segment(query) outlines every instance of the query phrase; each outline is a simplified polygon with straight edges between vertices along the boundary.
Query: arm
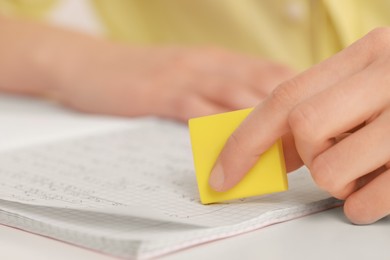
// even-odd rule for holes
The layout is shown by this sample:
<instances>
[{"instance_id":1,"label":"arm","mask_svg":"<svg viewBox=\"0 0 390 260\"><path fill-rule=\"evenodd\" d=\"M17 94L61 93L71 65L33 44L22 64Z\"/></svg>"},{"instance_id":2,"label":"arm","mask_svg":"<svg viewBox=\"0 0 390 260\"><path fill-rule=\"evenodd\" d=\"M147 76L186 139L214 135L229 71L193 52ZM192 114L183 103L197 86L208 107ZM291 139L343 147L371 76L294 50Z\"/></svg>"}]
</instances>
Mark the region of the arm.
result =
<instances>
[{"instance_id":1,"label":"arm","mask_svg":"<svg viewBox=\"0 0 390 260\"><path fill-rule=\"evenodd\" d=\"M28 94L40 96L45 96L59 91L57 88L60 84L61 79L72 74L77 67L76 64L81 64L83 56L86 55L87 46L91 46L96 40L91 37L84 35L46 26L40 24L6 18L0 16L0 91L4 91L21 94Z\"/></svg>"},{"instance_id":2,"label":"arm","mask_svg":"<svg viewBox=\"0 0 390 260\"><path fill-rule=\"evenodd\" d=\"M35 23L0 18L0 91L41 96L48 96L67 106L81 111L126 116L156 115L185 121L192 117L252 106L267 95L278 82L292 75L292 71L281 65L213 48L148 47L128 46L74 32Z\"/></svg>"}]
</instances>

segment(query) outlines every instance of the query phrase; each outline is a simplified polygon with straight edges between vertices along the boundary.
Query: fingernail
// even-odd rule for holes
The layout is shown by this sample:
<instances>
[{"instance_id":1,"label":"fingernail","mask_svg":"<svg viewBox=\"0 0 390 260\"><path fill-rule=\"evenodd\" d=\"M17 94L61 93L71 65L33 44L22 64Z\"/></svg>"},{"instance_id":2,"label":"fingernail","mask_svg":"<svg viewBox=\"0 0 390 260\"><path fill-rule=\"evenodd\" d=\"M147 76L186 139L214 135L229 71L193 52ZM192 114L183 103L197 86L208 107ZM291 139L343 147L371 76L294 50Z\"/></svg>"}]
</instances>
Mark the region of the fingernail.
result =
<instances>
[{"instance_id":1,"label":"fingernail","mask_svg":"<svg viewBox=\"0 0 390 260\"><path fill-rule=\"evenodd\" d=\"M224 185L225 179L225 177L223 169L221 163L217 162L211 173L209 180L209 185L216 191L221 191Z\"/></svg>"}]
</instances>

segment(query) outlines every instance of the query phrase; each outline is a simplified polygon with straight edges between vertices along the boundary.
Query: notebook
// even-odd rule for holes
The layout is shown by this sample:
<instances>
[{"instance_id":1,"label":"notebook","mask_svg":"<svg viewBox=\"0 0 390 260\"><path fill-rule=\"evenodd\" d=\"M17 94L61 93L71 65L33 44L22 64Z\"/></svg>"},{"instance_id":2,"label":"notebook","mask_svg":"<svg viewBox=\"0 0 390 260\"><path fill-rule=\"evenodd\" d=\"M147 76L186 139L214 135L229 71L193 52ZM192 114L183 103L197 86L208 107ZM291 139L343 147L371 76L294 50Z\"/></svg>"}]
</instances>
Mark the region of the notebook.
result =
<instances>
[{"instance_id":1,"label":"notebook","mask_svg":"<svg viewBox=\"0 0 390 260\"><path fill-rule=\"evenodd\" d=\"M97 133L48 142L0 152L0 223L18 228L119 257L133 259L144 259L156 257L199 244L232 236L334 207L342 203L315 187L306 169L302 168L289 175L289 190L285 192L209 205L201 205L195 178L188 130L185 125L161 119L150 118L141 120L135 125L127 125Z\"/></svg>"}]
</instances>

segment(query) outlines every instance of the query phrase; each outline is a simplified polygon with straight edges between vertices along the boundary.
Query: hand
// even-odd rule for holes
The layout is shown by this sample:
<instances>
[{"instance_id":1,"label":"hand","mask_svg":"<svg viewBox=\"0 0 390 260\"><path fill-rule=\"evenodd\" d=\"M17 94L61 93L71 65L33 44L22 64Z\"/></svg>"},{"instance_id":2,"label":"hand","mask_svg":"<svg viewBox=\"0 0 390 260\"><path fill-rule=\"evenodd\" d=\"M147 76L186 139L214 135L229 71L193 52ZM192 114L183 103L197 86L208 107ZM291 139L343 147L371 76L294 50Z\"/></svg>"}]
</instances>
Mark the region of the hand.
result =
<instances>
[{"instance_id":1,"label":"hand","mask_svg":"<svg viewBox=\"0 0 390 260\"><path fill-rule=\"evenodd\" d=\"M82 111L129 116L154 115L185 121L192 117L216 113L253 106L268 95L279 82L293 75L292 70L280 65L216 49L173 48L133 48L111 44L107 44L101 47L89 48L82 53L86 58L80 63L73 66L55 90L54 94L59 101L64 104Z\"/></svg>"},{"instance_id":2,"label":"hand","mask_svg":"<svg viewBox=\"0 0 390 260\"><path fill-rule=\"evenodd\" d=\"M218 49L165 47L139 47L122 45L83 34L34 22L5 18L0 15L0 34L2 38L0 45L0 91L39 96L49 96L63 104L86 112L131 116L154 115L172 118L184 121L192 117L252 106L267 95L278 83L292 76L294 72L284 66Z\"/></svg>"},{"instance_id":3,"label":"hand","mask_svg":"<svg viewBox=\"0 0 390 260\"><path fill-rule=\"evenodd\" d=\"M258 105L255 109L233 134L222 151L210 178L210 184L216 191L226 191L238 183L266 149L279 138L283 137L287 169L290 171L304 164L308 167L317 185L339 199L345 199L344 212L353 223L366 224L374 222L390 214L390 72L390 28L382 28L373 31L338 54L291 79L280 84L266 100Z\"/></svg>"}]
</instances>

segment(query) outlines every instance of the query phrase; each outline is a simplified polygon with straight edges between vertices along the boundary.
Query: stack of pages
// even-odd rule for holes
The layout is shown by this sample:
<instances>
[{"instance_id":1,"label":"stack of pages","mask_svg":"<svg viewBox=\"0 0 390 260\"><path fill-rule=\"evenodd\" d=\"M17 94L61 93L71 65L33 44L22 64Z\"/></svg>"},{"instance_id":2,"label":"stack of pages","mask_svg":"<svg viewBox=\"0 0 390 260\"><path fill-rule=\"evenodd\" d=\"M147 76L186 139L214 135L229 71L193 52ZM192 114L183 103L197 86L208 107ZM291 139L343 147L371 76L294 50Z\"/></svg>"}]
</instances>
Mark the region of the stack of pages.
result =
<instances>
[{"instance_id":1,"label":"stack of pages","mask_svg":"<svg viewBox=\"0 0 390 260\"><path fill-rule=\"evenodd\" d=\"M117 129L86 136L77 137L1 152L0 157L0 223L64 241L77 245L124 258L149 258L158 256L191 246L257 229L268 225L285 221L340 205L340 201L317 189L305 168L289 175L289 185L290 189L286 192L217 204L205 205L200 204L193 166L188 130L184 125L157 119L144 119L135 126L124 126Z\"/></svg>"}]
</instances>

